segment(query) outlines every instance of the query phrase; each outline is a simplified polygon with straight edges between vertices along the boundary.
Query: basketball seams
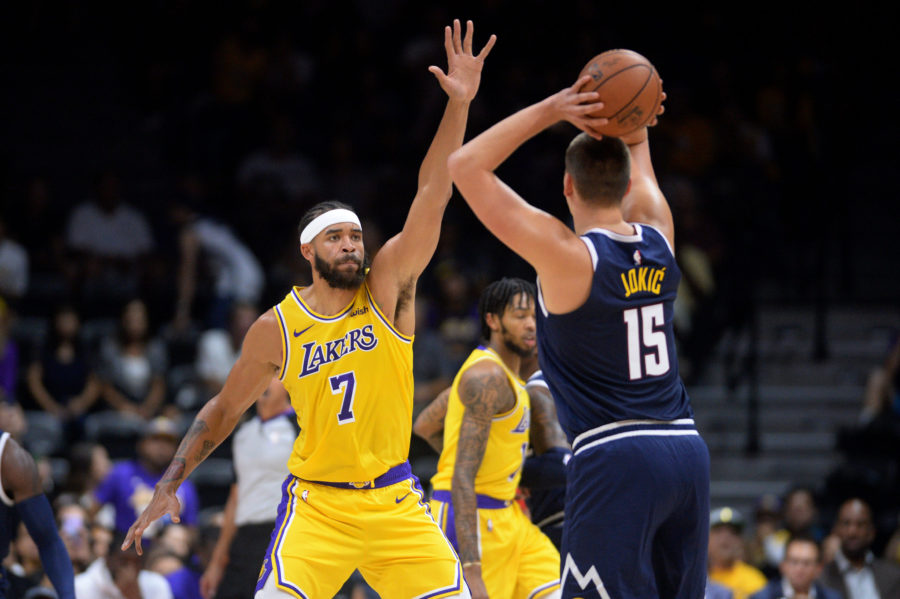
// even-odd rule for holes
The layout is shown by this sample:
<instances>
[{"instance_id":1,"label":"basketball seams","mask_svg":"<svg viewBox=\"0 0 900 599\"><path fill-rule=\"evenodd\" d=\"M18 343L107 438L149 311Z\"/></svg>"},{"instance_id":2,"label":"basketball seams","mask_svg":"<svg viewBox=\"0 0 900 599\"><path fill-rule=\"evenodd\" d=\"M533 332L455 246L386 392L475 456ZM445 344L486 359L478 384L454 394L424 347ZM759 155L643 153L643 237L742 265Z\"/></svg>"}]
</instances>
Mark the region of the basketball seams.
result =
<instances>
[{"instance_id":1,"label":"basketball seams","mask_svg":"<svg viewBox=\"0 0 900 599\"><path fill-rule=\"evenodd\" d=\"M591 114L608 118L610 122L609 132L604 132L601 127L601 133L614 136L619 136L628 131L635 130L646 125L653 120L662 102L662 88L658 73L652 63L640 54L626 49L613 49L596 56L582 70L582 74L591 74L595 87L583 91L596 91L601 93L601 101L605 101L613 112L606 114L602 111ZM602 98L604 90L608 90L613 97ZM642 71L634 71L635 68L646 69ZM650 83L656 78L655 84Z\"/></svg>"}]
</instances>

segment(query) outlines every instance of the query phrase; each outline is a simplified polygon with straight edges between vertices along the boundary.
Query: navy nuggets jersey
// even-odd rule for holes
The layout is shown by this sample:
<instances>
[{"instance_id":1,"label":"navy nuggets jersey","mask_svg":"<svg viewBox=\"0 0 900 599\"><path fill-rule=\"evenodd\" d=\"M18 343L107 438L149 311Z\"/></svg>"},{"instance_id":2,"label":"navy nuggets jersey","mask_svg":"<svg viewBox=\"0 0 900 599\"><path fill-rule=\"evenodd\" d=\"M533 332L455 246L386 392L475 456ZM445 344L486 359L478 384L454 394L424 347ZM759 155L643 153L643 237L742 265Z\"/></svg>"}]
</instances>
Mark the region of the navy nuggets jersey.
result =
<instances>
[{"instance_id":1,"label":"navy nuggets jersey","mask_svg":"<svg viewBox=\"0 0 900 599\"><path fill-rule=\"evenodd\" d=\"M559 420L571 443L581 433L609 423L633 420L672 421L692 417L688 396L679 375L673 325L674 302L681 274L667 239L653 227L635 224L633 235L622 235L603 229L592 229L582 236L593 260L594 272L590 294L582 307L565 314L550 314L545 308L538 283L539 308L537 318L540 365L556 403Z\"/></svg>"}]
</instances>

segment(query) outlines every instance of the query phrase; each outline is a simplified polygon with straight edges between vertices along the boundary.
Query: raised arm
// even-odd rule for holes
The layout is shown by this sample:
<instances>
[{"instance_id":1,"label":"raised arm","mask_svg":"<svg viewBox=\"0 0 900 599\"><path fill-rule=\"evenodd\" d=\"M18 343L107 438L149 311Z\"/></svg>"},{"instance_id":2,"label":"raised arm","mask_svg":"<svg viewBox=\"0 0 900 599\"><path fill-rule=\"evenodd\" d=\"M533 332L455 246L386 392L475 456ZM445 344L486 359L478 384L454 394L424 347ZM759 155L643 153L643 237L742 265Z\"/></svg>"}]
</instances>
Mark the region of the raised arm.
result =
<instances>
[{"instance_id":1,"label":"raised arm","mask_svg":"<svg viewBox=\"0 0 900 599\"><path fill-rule=\"evenodd\" d=\"M387 242L375 258L369 282L382 307L393 308L394 302L389 299L397 295L395 290L415 282L430 260L437 246L443 214L451 195L452 183L447 167L447 156L462 145L470 104L479 87L483 64L497 37L492 36L478 55L473 54L474 27L471 21L467 22L466 35L462 38L460 21L454 20L453 27L445 27L444 42L448 63L447 74L434 65L429 68L449 98L438 129L419 170L417 190L402 231Z\"/></svg>"},{"instance_id":2,"label":"raised arm","mask_svg":"<svg viewBox=\"0 0 900 599\"><path fill-rule=\"evenodd\" d=\"M504 119L467 143L450 156L449 168L453 181L478 218L498 239L530 263L544 282L554 278L564 288L591 270L590 257L584 244L562 221L532 206L501 180L494 172L514 151L532 137L561 120L565 120L584 130L605 124L608 120L588 116L588 112L596 110L599 106L596 92L582 93L578 91L590 79L587 75L573 85Z\"/></svg>"},{"instance_id":3,"label":"raised arm","mask_svg":"<svg viewBox=\"0 0 900 599\"><path fill-rule=\"evenodd\" d=\"M439 455L443 449L443 442L444 420L447 410L451 388L447 387L434 400L419 413L413 425L413 432L428 443Z\"/></svg>"},{"instance_id":4,"label":"raised arm","mask_svg":"<svg viewBox=\"0 0 900 599\"><path fill-rule=\"evenodd\" d=\"M504 372L496 363L484 361L473 365L463 374L459 384L460 399L465 408L459 434L457 452L451 486L451 493L460 558L473 598L487 597L481 572L479 538L479 529L475 480L486 450L492 419L497 414L511 409L515 402L515 397Z\"/></svg>"},{"instance_id":5,"label":"raised arm","mask_svg":"<svg viewBox=\"0 0 900 599\"><path fill-rule=\"evenodd\" d=\"M259 317L246 334L240 355L229 374L221 391L204 405L197 415L182 441L172 461L155 488L151 502L129 530L122 548L127 549L134 541L138 554L142 554L141 536L150 523L168 513L174 522L178 522L180 506L175 492L193 469L207 457L232 431L243 413L263 392L277 371L281 361L281 341L275 314L270 310Z\"/></svg>"},{"instance_id":6,"label":"raised arm","mask_svg":"<svg viewBox=\"0 0 900 599\"><path fill-rule=\"evenodd\" d=\"M674 249L674 227L672 214L668 204L658 184L652 165L648 137L648 128L644 127L622 138L629 148L631 156L631 188L622 201L622 213L626 221L648 224L660 230Z\"/></svg>"}]
</instances>

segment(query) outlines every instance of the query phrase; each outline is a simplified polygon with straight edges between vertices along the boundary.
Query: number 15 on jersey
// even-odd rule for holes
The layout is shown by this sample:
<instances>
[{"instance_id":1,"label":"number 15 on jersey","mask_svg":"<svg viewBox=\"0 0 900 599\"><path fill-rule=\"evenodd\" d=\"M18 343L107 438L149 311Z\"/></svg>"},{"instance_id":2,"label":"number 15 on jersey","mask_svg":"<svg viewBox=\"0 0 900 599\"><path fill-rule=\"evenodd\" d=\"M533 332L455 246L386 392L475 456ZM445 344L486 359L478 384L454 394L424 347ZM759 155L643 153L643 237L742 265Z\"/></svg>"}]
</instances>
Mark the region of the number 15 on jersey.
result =
<instances>
[{"instance_id":1,"label":"number 15 on jersey","mask_svg":"<svg viewBox=\"0 0 900 599\"><path fill-rule=\"evenodd\" d=\"M662 302L637 308L624 310L623 318L627 328L627 348L630 380L637 380L647 376L659 376L669 371L670 366L665 332L661 330L664 325L664 315Z\"/></svg>"}]
</instances>

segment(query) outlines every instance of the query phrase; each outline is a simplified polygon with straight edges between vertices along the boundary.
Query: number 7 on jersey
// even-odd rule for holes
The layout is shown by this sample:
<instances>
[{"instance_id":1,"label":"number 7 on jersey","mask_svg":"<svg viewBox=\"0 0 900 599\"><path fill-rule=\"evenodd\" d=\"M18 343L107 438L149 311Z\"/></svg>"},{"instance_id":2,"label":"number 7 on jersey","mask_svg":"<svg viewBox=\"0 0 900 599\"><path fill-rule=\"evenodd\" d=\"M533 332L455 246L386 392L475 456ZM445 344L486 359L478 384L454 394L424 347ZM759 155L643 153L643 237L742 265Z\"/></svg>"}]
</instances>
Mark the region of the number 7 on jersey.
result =
<instances>
[{"instance_id":1,"label":"number 7 on jersey","mask_svg":"<svg viewBox=\"0 0 900 599\"><path fill-rule=\"evenodd\" d=\"M356 421L352 410L355 393L355 371L350 371L329 378L332 394L343 394L340 410L337 415L338 424L344 424Z\"/></svg>"}]
</instances>

